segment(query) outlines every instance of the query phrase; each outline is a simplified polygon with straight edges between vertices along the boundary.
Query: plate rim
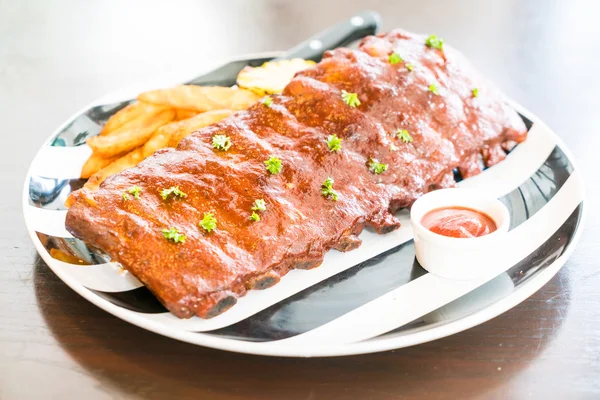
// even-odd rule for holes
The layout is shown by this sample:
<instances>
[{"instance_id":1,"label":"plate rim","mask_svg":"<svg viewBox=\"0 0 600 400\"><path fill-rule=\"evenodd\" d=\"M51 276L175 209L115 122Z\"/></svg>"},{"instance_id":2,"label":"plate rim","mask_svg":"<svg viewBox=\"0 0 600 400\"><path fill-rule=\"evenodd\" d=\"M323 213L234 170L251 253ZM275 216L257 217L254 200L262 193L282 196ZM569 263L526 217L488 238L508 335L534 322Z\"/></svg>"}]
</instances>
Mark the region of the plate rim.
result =
<instances>
[{"instance_id":1,"label":"plate rim","mask_svg":"<svg viewBox=\"0 0 600 400\"><path fill-rule=\"evenodd\" d=\"M515 307L541 289L564 265L575 249L582 233L587 215L587 199L584 182L580 174L575 177L582 191L581 210L576 229L570 242L563 254L541 272L508 295L478 311L450 322L429 329L388 338L377 338L348 344L304 347L302 346L278 345L277 341L271 342L252 342L221 337L206 333L186 331L168 327L129 310L125 310L98 296L74 279L52 266L53 260L43 246L25 216L25 208L30 206L28 201L32 164L44 147L48 146L58 133L84 111L99 104L107 99L124 97L133 84L110 92L98 98L72 115L56 128L35 154L31 161L24 181L22 199L23 214L28 234L34 245L38 254L46 264L66 285L92 304L122 320L149 331L171 338L192 344L233 352L269 356L292 357L320 357L345 356L380 352L392 350L429 342L458 333L481 324L494 318ZM557 146L564 152L576 172L578 168L576 161L562 139L539 118L521 105L509 99L509 103L513 108L536 124L541 124L553 135ZM262 52L227 58L223 62L207 64L202 70L208 71L211 67L222 65L232 61L256 58L276 57L283 52Z\"/></svg>"}]
</instances>

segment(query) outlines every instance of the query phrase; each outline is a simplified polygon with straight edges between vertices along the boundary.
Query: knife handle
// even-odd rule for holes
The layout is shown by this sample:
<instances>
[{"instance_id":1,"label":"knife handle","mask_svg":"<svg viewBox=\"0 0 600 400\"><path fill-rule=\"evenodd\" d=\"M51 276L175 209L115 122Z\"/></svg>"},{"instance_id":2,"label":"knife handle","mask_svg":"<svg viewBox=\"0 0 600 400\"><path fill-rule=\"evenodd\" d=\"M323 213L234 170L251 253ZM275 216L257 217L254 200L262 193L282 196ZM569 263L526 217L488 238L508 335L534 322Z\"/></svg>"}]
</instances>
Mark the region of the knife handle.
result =
<instances>
[{"instance_id":1,"label":"knife handle","mask_svg":"<svg viewBox=\"0 0 600 400\"><path fill-rule=\"evenodd\" d=\"M317 62L321 60L324 51L347 45L348 44L363 37L376 34L381 25L381 17L376 11L364 11L321 32L296 46L276 59L287 59L296 58L309 59Z\"/></svg>"}]
</instances>

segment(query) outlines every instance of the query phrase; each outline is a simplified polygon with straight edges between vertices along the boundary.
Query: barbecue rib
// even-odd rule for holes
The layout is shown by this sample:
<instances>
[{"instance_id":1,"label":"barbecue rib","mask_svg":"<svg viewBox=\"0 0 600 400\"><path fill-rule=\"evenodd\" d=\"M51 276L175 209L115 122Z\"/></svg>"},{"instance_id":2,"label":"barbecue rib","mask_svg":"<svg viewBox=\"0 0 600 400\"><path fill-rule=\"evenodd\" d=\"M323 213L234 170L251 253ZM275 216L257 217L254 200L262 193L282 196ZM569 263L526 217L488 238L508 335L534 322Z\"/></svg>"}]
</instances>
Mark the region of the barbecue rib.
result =
<instances>
[{"instance_id":1,"label":"barbecue rib","mask_svg":"<svg viewBox=\"0 0 600 400\"><path fill-rule=\"evenodd\" d=\"M318 267L328 249L347 251L360 246L358 235L366 225L383 234L400 226L393 212L410 205L426 191L455 185L453 170L458 169L464 178L479 173L483 168L504 160L505 152L527 136L522 120L498 91L482 80L456 50L446 47L442 50L426 46L424 37L403 31L394 32L364 39L359 50L339 49L326 53L319 65L298 74L270 106L259 103L215 125L202 129L182 141L177 149L160 150L139 165L107 179L95 193L84 189L76 193L76 201L67 214L66 227L73 235L106 252L146 285L171 312L184 319L195 315L208 319L228 309L249 289L261 289L274 284L291 269ZM227 152L211 148L213 135L227 135L233 144ZM185 243L174 243L163 236L162 229L175 227L187 236ZM163 200L158 191L177 185L188 197ZM218 220L216 229L209 233L197 224L208 211ZM281 174L269 174L264 163L272 154L282 161ZM143 189L139 200L124 201L121 194L134 184ZM265 199L266 211L258 213L260 221L250 221L254 200ZM343 139L341 151L329 151L326 141L329 134ZM353 108L342 99L342 91L359 94L360 106ZM334 179L333 188L339 198L322 194L322 184L330 177ZM387 58L394 50L404 61L392 64ZM410 134L397 136L402 129Z\"/></svg>"}]
</instances>

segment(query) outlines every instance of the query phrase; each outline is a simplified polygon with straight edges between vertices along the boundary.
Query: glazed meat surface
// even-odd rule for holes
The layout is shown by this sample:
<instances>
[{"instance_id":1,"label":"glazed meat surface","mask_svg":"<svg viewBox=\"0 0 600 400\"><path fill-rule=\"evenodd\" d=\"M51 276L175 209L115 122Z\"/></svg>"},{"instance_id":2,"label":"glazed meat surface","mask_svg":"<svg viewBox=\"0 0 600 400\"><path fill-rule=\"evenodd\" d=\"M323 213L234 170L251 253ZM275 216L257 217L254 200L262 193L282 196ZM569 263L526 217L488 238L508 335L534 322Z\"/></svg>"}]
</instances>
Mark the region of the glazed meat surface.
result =
<instances>
[{"instance_id":1,"label":"glazed meat surface","mask_svg":"<svg viewBox=\"0 0 600 400\"><path fill-rule=\"evenodd\" d=\"M453 170L458 169L465 178L504 159L505 151L526 138L526 129L521 119L497 90L481 79L459 53L445 45L443 51L425 46L425 37L398 30L388 34L364 39L358 51L341 48L327 53L318 65L298 74L270 106L259 103L220 122L192 134L175 149L160 150L139 165L107 179L95 193L84 189L75 193L76 201L68 212L66 226L74 236L107 253L146 285L171 312L184 319L195 315L208 319L230 308L248 289L261 289L274 284L291 269L317 267L329 249L348 251L360 246L359 234L366 225L383 234L401 226L393 213L410 205L421 195L435 189L455 185ZM182 244L166 239L161 230L175 227L187 237ZM212 137L226 134L233 145L226 151L212 148ZM209 211L217 219L217 227L209 233L198 224ZM281 173L271 175L264 163L271 155L281 159ZM163 199L159 191L176 185L188 196ZM265 199L266 211L258 211L260 222L249 219L256 199ZM143 190L139 199L124 200L122 194L135 184ZM330 151L326 142L330 134L342 139L340 151ZM342 92L356 93L361 104L353 108L343 99ZM338 199L322 193L322 184L330 177ZM387 57L394 51L404 59L392 65ZM402 139L397 133L404 130L410 134Z\"/></svg>"}]
</instances>

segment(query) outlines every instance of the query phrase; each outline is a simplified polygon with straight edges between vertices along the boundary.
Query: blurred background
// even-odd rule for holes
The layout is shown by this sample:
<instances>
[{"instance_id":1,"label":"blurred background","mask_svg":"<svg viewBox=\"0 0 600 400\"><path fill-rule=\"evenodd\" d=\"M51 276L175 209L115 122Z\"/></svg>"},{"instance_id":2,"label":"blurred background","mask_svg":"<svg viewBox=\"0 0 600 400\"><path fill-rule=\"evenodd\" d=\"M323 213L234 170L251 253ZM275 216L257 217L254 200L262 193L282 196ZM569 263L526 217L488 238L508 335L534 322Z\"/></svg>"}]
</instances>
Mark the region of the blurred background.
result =
<instances>
[{"instance_id":1,"label":"blurred background","mask_svg":"<svg viewBox=\"0 0 600 400\"><path fill-rule=\"evenodd\" d=\"M317 32L364 9L374 9L383 16L383 31L398 27L422 33L434 33L465 53L477 68L505 92L547 122L570 147L588 184L589 204L598 204L596 149L600 146L598 100L600 89L600 3L595 1L523 0L484 1L476 0L348 0L158 1L0 0L0 122L2 131L0 178L7 191L0 203L0 393L0 398L95 398L154 397L313 399L320 398L401 398L405 395L462 398L598 398L600 394L600 305L597 294L600 283L597 260L600 219L596 210L589 206L586 230L577 250L560 273L540 292L513 310L481 326L433 343L379 355L320 360L285 360L245 356L200 348L163 338L124 323L85 302L56 278L36 255L21 217L20 193L28 165L41 144L60 123L94 99L134 81L144 81L167 74L187 76L234 55L288 49ZM60 311L67 307L75 317L66 318Z\"/></svg>"}]
</instances>

